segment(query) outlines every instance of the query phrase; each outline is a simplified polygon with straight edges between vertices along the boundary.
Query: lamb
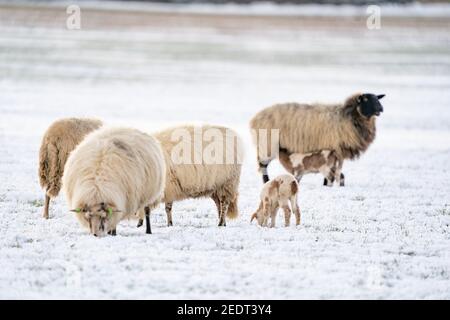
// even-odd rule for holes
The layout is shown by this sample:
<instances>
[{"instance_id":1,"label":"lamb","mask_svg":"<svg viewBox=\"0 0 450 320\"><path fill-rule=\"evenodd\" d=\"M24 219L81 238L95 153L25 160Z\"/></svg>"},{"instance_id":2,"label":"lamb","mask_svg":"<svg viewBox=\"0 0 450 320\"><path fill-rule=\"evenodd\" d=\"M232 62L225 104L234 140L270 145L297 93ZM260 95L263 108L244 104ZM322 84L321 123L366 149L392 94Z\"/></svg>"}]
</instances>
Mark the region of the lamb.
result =
<instances>
[{"instance_id":1,"label":"lamb","mask_svg":"<svg viewBox=\"0 0 450 320\"><path fill-rule=\"evenodd\" d=\"M342 162L338 158L335 151L327 150L323 150L318 152L303 154L297 153L289 154L283 151L280 151L279 156L279 161L288 172L295 176L299 183L303 175L310 173L316 173L320 172L325 177L323 185L332 186L335 180L339 185L343 186L344 181L341 177Z\"/></svg>"},{"instance_id":2,"label":"lamb","mask_svg":"<svg viewBox=\"0 0 450 320\"><path fill-rule=\"evenodd\" d=\"M101 127L103 123L99 120L94 119L72 118L64 118L56 121L48 128L43 137L39 153L39 173L40 185L45 191L45 199L43 215L45 219L49 219L49 207L51 198L55 198L59 194L61 187L61 181L64 171L65 164L69 155L73 150L84 138L87 134Z\"/></svg>"},{"instance_id":3,"label":"lamb","mask_svg":"<svg viewBox=\"0 0 450 320\"><path fill-rule=\"evenodd\" d=\"M271 227L275 227L276 215L280 207L284 210L285 216L285 225L287 228L290 224L290 219L292 212L295 214L296 220L296 225L300 225L301 214L297 202L297 196L299 189L299 187L295 177L289 174L286 174L275 177L277 178L265 183L261 192L260 197L261 201L259 207L256 212L252 215L251 222L256 218L259 225L263 226L267 226L270 215L271 221ZM290 201L292 209L288 206Z\"/></svg>"},{"instance_id":4,"label":"lamb","mask_svg":"<svg viewBox=\"0 0 450 320\"><path fill-rule=\"evenodd\" d=\"M293 103L279 104L266 108L255 115L250 122L254 142L257 146L257 161L265 183L269 180L267 169L269 164L281 151L289 155L293 153L307 154L327 150L335 152L339 162L343 163L344 159L356 159L367 149L374 140L376 135L376 117L383 111L383 107L379 101L385 95L376 95L368 93L358 93L349 97L344 103L331 105L311 104L313 105ZM260 143L258 135L265 128L270 135L266 137L271 141L273 130L279 130L279 147L275 148L269 144ZM341 184L343 184L344 175L340 174Z\"/></svg>"},{"instance_id":5,"label":"lamb","mask_svg":"<svg viewBox=\"0 0 450 320\"><path fill-rule=\"evenodd\" d=\"M219 226L226 226L226 217L233 219L238 216L238 189L241 171L243 153L241 140L234 131L226 127L211 125L196 126L190 125L173 127L159 132L153 135L161 144L164 153L167 169L166 183L163 200L167 217L167 226L173 226L172 211L173 202L193 198L208 197L212 198L216 205L219 219ZM141 210L138 226L142 225L142 212ZM204 142L213 140L209 145ZM213 147L217 147L215 151L211 152ZM214 159L214 152L218 156Z\"/></svg>"},{"instance_id":6,"label":"lamb","mask_svg":"<svg viewBox=\"0 0 450 320\"><path fill-rule=\"evenodd\" d=\"M106 233L116 235L116 225L123 219L135 217L135 213L142 208L144 208L146 220L146 233L151 233L150 218L150 209L157 205L162 198L165 183L166 169L163 152L159 143L155 138L136 129L122 128L104 128L90 134L76 147L67 160L62 181L68 204L77 217L80 223L85 227L95 236L102 236Z\"/></svg>"}]
</instances>

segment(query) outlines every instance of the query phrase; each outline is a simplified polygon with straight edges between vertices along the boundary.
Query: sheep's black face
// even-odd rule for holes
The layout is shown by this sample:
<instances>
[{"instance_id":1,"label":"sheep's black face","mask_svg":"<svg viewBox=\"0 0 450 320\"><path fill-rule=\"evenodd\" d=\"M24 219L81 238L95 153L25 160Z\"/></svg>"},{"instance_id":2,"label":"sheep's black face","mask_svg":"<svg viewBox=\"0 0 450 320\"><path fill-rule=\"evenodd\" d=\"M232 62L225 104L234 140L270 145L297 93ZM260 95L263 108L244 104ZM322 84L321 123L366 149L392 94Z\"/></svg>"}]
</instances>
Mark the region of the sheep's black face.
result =
<instances>
[{"instance_id":1,"label":"sheep's black face","mask_svg":"<svg viewBox=\"0 0 450 320\"><path fill-rule=\"evenodd\" d=\"M377 95L366 93L367 94L362 94L358 99L360 110L359 110L362 115L368 118L369 118L375 115L379 116L382 111L383 113L383 107L380 102L379 100L383 98L385 96L383 95Z\"/></svg>"}]
</instances>

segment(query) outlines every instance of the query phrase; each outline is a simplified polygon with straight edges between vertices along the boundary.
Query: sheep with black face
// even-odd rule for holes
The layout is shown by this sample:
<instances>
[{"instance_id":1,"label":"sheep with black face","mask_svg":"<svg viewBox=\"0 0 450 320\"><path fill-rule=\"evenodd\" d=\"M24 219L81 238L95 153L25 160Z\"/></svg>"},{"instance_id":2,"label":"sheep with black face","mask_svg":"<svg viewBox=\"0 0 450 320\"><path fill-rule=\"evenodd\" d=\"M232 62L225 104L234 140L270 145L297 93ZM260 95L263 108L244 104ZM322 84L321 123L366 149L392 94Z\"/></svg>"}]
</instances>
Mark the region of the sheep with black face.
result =
<instances>
[{"instance_id":1,"label":"sheep with black face","mask_svg":"<svg viewBox=\"0 0 450 320\"><path fill-rule=\"evenodd\" d=\"M279 104L266 108L255 115L250 122L250 127L253 133L266 128L268 135L264 137L271 141L271 129L279 130L279 148L274 151L270 143L262 144L257 141L258 135L254 133L254 142L257 146L257 161L265 182L269 180L267 169L270 162L279 156L280 152L289 156L294 153L303 154L319 152L323 150L334 151L340 163L347 159L356 159L367 149L374 140L376 135L376 118L384 110L379 100L385 96L368 93L358 93L348 97L344 103L327 105L323 104L307 104L291 103ZM340 184L344 185L344 175L340 172Z\"/></svg>"}]
</instances>

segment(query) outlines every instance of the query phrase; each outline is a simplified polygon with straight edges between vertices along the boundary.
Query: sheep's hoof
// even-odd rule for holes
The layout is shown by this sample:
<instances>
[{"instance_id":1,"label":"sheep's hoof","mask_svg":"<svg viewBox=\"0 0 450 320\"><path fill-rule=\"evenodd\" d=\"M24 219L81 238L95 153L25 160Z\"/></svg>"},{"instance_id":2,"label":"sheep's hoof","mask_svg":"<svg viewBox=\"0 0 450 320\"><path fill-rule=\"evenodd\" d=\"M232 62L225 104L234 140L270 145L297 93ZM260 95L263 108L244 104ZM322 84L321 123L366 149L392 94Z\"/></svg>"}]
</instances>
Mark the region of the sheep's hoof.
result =
<instances>
[{"instance_id":1,"label":"sheep's hoof","mask_svg":"<svg viewBox=\"0 0 450 320\"><path fill-rule=\"evenodd\" d=\"M143 219L139 219L137 226L137 228L141 227L143 224Z\"/></svg>"},{"instance_id":2,"label":"sheep's hoof","mask_svg":"<svg viewBox=\"0 0 450 320\"><path fill-rule=\"evenodd\" d=\"M226 227L226 222L222 221L220 221L218 225L220 227Z\"/></svg>"},{"instance_id":3,"label":"sheep's hoof","mask_svg":"<svg viewBox=\"0 0 450 320\"><path fill-rule=\"evenodd\" d=\"M343 173L341 173L340 176L340 186L343 186L341 187L345 186L345 177Z\"/></svg>"},{"instance_id":4,"label":"sheep's hoof","mask_svg":"<svg viewBox=\"0 0 450 320\"><path fill-rule=\"evenodd\" d=\"M115 236L116 236L116 229L110 231L109 230L108 235Z\"/></svg>"},{"instance_id":5,"label":"sheep's hoof","mask_svg":"<svg viewBox=\"0 0 450 320\"><path fill-rule=\"evenodd\" d=\"M169 227L173 226L173 222L171 221L168 222L168 227Z\"/></svg>"},{"instance_id":6,"label":"sheep's hoof","mask_svg":"<svg viewBox=\"0 0 450 320\"><path fill-rule=\"evenodd\" d=\"M323 185L326 186L328 185L328 182L326 178L324 178L324 180Z\"/></svg>"}]
</instances>

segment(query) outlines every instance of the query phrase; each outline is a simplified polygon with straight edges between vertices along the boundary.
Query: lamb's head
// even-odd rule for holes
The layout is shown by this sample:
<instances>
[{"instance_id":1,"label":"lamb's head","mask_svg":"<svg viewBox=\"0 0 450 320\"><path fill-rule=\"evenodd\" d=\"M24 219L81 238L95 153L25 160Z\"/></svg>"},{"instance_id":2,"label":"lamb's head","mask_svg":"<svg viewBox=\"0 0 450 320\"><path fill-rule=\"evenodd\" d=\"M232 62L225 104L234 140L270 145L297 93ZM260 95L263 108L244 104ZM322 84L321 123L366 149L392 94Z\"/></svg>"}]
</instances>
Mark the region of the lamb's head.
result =
<instances>
[{"instance_id":1,"label":"lamb's head","mask_svg":"<svg viewBox=\"0 0 450 320\"><path fill-rule=\"evenodd\" d=\"M359 95L357 99L358 107L358 112L363 116L367 118L370 118L375 115L375 116L379 116L383 111L383 107L380 102L379 100L383 98L386 95L377 95L369 93L365 93L360 95Z\"/></svg>"},{"instance_id":2,"label":"lamb's head","mask_svg":"<svg viewBox=\"0 0 450 320\"><path fill-rule=\"evenodd\" d=\"M93 205L84 204L71 211L76 213L81 223L89 229L90 233L94 235L99 237L103 236L107 233L116 229L116 227L120 220L119 216L120 212L114 204L101 203Z\"/></svg>"}]
</instances>

